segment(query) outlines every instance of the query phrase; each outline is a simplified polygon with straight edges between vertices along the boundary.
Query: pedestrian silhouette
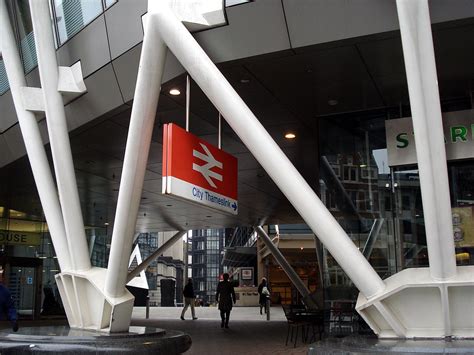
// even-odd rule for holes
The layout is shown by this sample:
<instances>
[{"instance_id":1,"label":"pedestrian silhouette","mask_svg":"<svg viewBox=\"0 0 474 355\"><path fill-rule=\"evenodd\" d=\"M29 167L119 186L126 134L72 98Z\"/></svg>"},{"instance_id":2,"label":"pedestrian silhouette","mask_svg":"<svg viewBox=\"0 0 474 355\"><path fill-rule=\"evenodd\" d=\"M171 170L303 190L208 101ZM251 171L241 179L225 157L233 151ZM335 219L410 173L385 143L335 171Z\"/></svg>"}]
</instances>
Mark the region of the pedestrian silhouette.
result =
<instances>
[{"instance_id":1,"label":"pedestrian silhouette","mask_svg":"<svg viewBox=\"0 0 474 355\"><path fill-rule=\"evenodd\" d=\"M219 282L217 289L216 296L216 300L218 303L218 307L220 311L221 321L221 328L228 328L230 314L233 305L236 301L236 297L233 285L229 281L229 274L224 272L223 277L223 281Z\"/></svg>"},{"instance_id":2,"label":"pedestrian silhouette","mask_svg":"<svg viewBox=\"0 0 474 355\"><path fill-rule=\"evenodd\" d=\"M181 316L181 320L185 320L184 316L187 310L189 305L191 306L192 319L197 321L197 317L195 315L195 296L193 286L193 282L191 278L190 279L189 277L188 282L184 288L183 293L183 295L185 299L185 305L182 311Z\"/></svg>"}]
</instances>

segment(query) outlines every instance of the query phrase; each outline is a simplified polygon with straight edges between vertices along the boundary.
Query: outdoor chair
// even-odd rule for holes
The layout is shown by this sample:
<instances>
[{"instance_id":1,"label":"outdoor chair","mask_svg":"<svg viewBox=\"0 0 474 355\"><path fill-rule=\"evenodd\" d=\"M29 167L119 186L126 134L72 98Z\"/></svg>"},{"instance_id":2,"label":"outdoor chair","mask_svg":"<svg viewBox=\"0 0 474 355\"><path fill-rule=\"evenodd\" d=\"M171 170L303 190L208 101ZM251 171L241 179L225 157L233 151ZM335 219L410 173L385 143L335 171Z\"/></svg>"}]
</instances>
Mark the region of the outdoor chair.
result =
<instances>
[{"instance_id":1,"label":"outdoor chair","mask_svg":"<svg viewBox=\"0 0 474 355\"><path fill-rule=\"evenodd\" d=\"M335 332L340 334L347 333L354 333L357 322L357 318L355 308L355 303L351 301L336 301L331 308L330 332L336 331Z\"/></svg>"},{"instance_id":2,"label":"outdoor chair","mask_svg":"<svg viewBox=\"0 0 474 355\"><path fill-rule=\"evenodd\" d=\"M306 332L306 337L305 341L311 343L316 341L316 334L318 334L318 340L322 340L322 335L324 331L324 324L325 314L323 310L316 309L318 310L306 310L304 314L303 319L308 321ZM311 329L311 338L309 338L309 334Z\"/></svg>"},{"instance_id":3,"label":"outdoor chair","mask_svg":"<svg viewBox=\"0 0 474 355\"><path fill-rule=\"evenodd\" d=\"M288 340L291 339L294 343L294 347L296 347L298 337L299 329L301 329L301 334L302 342L305 342L307 339L307 327L311 324L307 317L303 317L302 315L306 310L305 306L299 305L282 305L283 310L285 314L287 321L287 335L285 345L288 345ZM296 328L296 334L293 333Z\"/></svg>"}]
</instances>

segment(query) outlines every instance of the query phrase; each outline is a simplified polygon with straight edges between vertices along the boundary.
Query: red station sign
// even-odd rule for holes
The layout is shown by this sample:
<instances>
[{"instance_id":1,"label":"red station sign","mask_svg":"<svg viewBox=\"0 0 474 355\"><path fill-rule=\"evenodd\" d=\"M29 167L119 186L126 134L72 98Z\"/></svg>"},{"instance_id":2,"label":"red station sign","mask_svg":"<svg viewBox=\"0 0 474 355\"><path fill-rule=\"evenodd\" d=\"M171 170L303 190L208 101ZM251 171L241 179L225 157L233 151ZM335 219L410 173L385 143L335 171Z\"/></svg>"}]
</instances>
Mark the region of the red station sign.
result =
<instances>
[{"instance_id":1,"label":"red station sign","mask_svg":"<svg viewBox=\"0 0 474 355\"><path fill-rule=\"evenodd\" d=\"M237 189L237 158L190 133L173 123L163 125L163 193L175 196L216 209L234 214L238 214Z\"/></svg>"}]
</instances>

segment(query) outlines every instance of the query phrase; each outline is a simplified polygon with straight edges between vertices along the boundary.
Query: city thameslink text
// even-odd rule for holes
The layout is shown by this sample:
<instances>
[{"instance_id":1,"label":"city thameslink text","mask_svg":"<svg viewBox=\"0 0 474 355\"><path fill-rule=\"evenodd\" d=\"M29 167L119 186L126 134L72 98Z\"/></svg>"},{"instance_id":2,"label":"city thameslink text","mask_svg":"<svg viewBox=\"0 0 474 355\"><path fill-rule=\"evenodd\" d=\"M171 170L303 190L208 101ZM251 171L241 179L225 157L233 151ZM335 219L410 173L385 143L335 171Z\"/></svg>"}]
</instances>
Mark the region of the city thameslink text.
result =
<instances>
[{"instance_id":1,"label":"city thameslink text","mask_svg":"<svg viewBox=\"0 0 474 355\"><path fill-rule=\"evenodd\" d=\"M193 196L202 201L203 199L207 201L221 205L225 207L231 207L231 203L229 199L219 197L208 192L209 191L204 191L193 186L192 191Z\"/></svg>"}]
</instances>

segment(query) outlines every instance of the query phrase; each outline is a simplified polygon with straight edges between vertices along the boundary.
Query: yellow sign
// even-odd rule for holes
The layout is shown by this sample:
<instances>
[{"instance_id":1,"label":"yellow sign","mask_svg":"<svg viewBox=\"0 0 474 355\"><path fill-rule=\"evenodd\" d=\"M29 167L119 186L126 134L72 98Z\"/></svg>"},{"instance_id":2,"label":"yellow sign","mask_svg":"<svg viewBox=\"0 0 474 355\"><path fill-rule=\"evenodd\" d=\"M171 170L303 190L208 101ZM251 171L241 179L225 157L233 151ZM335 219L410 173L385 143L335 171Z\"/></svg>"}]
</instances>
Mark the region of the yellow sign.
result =
<instances>
[{"instance_id":1,"label":"yellow sign","mask_svg":"<svg viewBox=\"0 0 474 355\"><path fill-rule=\"evenodd\" d=\"M456 247L470 247L474 246L474 207L468 206L464 207L458 207L452 208L452 216L453 222L454 238Z\"/></svg>"},{"instance_id":2,"label":"yellow sign","mask_svg":"<svg viewBox=\"0 0 474 355\"><path fill-rule=\"evenodd\" d=\"M12 231L0 230L0 246L5 244L10 245L41 245L41 235L37 233L26 232L16 231Z\"/></svg>"}]
</instances>

